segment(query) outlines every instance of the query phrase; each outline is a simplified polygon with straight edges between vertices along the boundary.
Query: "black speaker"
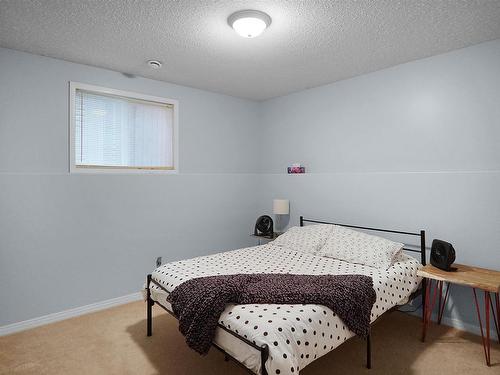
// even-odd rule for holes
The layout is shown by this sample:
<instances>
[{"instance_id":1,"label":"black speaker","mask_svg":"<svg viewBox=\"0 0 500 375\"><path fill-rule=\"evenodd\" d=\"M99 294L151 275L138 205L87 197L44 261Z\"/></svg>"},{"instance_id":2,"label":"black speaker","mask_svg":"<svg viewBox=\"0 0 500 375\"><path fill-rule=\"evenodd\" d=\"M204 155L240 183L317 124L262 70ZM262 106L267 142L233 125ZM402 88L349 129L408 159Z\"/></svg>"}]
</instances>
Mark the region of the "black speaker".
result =
<instances>
[{"instance_id":1,"label":"black speaker","mask_svg":"<svg viewBox=\"0 0 500 375\"><path fill-rule=\"evenodd\" d=\"M259 236L263 236L267 237L272 238L274 233L273 222L273 221L271 217L267 215L263 215L258 218L256 222L254 231L254 235Z\"/></svg>"},{"instance_id":2,"label":"black speaker","mask_svg":"<svg viewBox=\"0 0 500 375\"><path fill-rule=\"evenodd\" d=\"M455 261L456 257L455 251L452 245L444 240L434 239L432 243L430 259L430 263L434 266L440 269L447 271L452 271L451 265Z\"/></svg>"}]
</instances>

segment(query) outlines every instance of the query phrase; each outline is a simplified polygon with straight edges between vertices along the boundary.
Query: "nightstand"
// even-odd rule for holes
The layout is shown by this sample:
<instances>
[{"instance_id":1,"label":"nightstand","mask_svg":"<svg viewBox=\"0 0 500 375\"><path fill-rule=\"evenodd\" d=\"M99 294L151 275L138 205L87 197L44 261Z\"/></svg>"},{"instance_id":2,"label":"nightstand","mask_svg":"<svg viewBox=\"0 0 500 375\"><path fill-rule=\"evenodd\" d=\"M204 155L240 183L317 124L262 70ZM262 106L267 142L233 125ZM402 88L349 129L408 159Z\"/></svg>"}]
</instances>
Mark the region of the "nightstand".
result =
<instances>
[{"instance_id":1,"label":"nightstand","mask_svg":"<svg viewBox=\"0 0 500 375\"><path fill-rule=\"evenodd\" d=\"M274 232L272 237L263 236L259 236L252 234L250 234L250 237L252 237L256 239L258 239L258 245L262 245L264 243L268 243L274 240L282 234L284 233L280 233Z\"/></svg>"},{"instance_id":2,"label":"nightstand","mask_svg":"<svg viewBox=\"0 0 500 375\"><path fill-rule=\"evenodd\" d=\"M432 313L438 299L437 323L440 325L449 292L449 290L452 284L466 286L472 288L475 306L478 317L485 357L487 366L491 366L490 345L490 311L492 316L497 333L497 337L500 343L500 300L499 296L500 288L500 272L477 267L473 267L459 264L453 264L454 270L450 272L444 271L428 264L416 272L418 276L423 277L424 289L424 310L422 336L422 341L425 341L427 326L431 319ZM479 312L481 309L478 300L476 290L484 291L484 313ZM483 321L480 315L484 315L485 330L483 332ZM446 283L446 290L443 297L443 287ZM435 285L433 289L433 281Z\"/></svg>"}]
</instances>

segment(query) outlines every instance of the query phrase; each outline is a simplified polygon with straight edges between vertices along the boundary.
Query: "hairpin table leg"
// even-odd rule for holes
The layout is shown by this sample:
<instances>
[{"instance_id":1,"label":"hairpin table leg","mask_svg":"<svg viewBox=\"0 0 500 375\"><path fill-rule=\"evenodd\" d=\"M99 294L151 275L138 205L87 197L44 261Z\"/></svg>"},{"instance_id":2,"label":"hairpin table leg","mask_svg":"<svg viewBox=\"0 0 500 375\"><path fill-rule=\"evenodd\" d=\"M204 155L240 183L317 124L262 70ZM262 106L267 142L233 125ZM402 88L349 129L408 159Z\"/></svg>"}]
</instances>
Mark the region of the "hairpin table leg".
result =
<instances>
[{"instance_id":1,"label":"hairpin table leg","mask_svg":"<svg viewBox=\"0 0 500 375\"><path fill-rule=\"evenodd\" d=\"M486 342L487 348L486 346L487 354L487 365L490 366L491 357L490 350L490 298L490 294L487 290L484 293L485 304L486 326Z\"/></svg>"},{"instance_id":2,"label":"hairpin table leg","mask_svg":"<svg viewBox=\"0 0 500 375\"><path fill-rule=\"evenodd\" d=\"M426 278L423 278L422 281L421 295L422 305L422 325L425 321L426 309L426 293L427 285Z\"/></svg>"},{"instance_id":3,"label":"hairpin table leg","mask_svg":"<svg viewBox=\"0 0 500 375\"><path fill-rule=\"evenodd\" d=\"M446 306L447 300L449 294L449 290L451 286L450 282L446 284L446 289L442 304L442 306L440 302L440 306L438 312L438 319L437 323L440 324L441 324L442 319L444 311ZM440 289L440 293L442 293L442 286Z\"/></svg>"},{"instance_id":4,"label":"hairpin table leg","mask_svg":"<svg viewBox=\"0 0 500 375\"><path fill-rule=\"evenodd\" d=\"M489 322L490 314L490 297L489 292L485 291L484 290L485 308L485 317L486 339L484 333L479 305L475 288L473 288L474 299L479 322L480 329L485 356L487 365L490 366L490 320Z\"/></svg>"},{"instance_id":5,"label":"hairpin table leg","mask_svg":"<svg viewBox=\"0 0 500 375\"><path fill-rule=\"evenodd\" d=\"M431 299L430 295L432 294L432 279L428 279L424 298L425 298L425 310L423 326L422 335L422 342L424 342L426 337L427 325L431 321L432 317L432 312L435 306L437 295L438 289L440 289L440 285L442 285L442 281L435 281L434 292Z\"/></svg>"},{"instance_id":6,"label":"hairpin table leg","mask_svg":"<svg viewBox=\"0 0 500 375\"><path fill-rule=\"evenodd\" d=\"M438 317L437 322L439 325L441 321L440 316L440 315L442 304L443 282L439 282L439 292L438 309Z\"/></svg>"},{"instance_id":7,"label":"hairpin table leg","mask_svg":"<svg viewBox=\"0 0 500 375\"><path fill-rule=\"evenodd\" d=\"M494 293L495 305L494 307L493 303L493 299L490 295L490 304L492 311L493 319L495 326L497 334L497 338L500 344L500 304L499 293Z\"/></svg>"},{"instance_id":8,"label":"hairpin table leg","mask_svg":"<svg viewBox=\"0 0 500 375\"><path fill-rule=\"evenodd\" d=\"M499 342L500 342L500 334L498 320L498 312L496 309L496 304L498 300L496 294L497 293L493 293L493 297L490 293L490 300L491 314L493 317L493 322L495 325L495 329L497 333L497 337ZM492 301L495 300L495 302ZM492 304L495 303L495 305Z\"/></svg>"},{"instance_id":9,"label":"hairpin table leg","mask_svg":"<svg viewBox=\"0 0 500 375\"><path fill-rule=\"evenodd\" d=\"M497 320L497 337L500 344L500 293L497 292L495 295L496 304Z\"/></svg>"}]
</instances>

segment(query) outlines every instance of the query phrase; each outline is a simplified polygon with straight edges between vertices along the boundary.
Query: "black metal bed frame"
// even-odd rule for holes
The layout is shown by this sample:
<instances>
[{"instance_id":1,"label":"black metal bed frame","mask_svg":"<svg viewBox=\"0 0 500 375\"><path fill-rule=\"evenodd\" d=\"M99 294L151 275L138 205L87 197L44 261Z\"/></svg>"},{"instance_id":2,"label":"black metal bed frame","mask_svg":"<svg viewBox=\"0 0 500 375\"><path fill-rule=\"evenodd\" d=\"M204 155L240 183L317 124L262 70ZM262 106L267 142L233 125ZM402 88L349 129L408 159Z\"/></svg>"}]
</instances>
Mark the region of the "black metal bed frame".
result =
<instances>
[{"instance_id":1,"label":"black metal bed frame","mask_svg":"<svg viewBox=\"0 0 500 375\"><path fill-rule=\"evenodd\" d=\"M420 253L421 257L421 263L425 265L426 261L425 231L421 229L420 233L384 229L344 224L309 219L299 216L300 226L303 227L305 223L324 224L328 224L371 231L390 233L404 235L420 237L420 250L404 247L403 250L413 252ZM148 273L146 284L147 322L147 336L152 336L152 307L157 304L175 318L178 319L173 312L157 301L154 301L151 296L150 286L152 283L169 295L169 291L159 283L152 279L152 275ZM268 375L265 365L269 355L269 348L266 343L260 346L228 329L219 323L218 327L260 352L261 362L261 375ZM254 374L252 370L248 369L245 365L229 354L221 347L215 343L211 343L215 348L223 353L226 361L231 359L248 372ZM369 333L366 339L366 368L371 369L371 334ZM420 294L425 295L425 290L426 286L423 282L422 289L416 292L411 295L408 302L414 299ZM425 316L425 304L422 304L422 316ZM394 309L400 306L395 306Z\"/></svg>"}]
</instances>

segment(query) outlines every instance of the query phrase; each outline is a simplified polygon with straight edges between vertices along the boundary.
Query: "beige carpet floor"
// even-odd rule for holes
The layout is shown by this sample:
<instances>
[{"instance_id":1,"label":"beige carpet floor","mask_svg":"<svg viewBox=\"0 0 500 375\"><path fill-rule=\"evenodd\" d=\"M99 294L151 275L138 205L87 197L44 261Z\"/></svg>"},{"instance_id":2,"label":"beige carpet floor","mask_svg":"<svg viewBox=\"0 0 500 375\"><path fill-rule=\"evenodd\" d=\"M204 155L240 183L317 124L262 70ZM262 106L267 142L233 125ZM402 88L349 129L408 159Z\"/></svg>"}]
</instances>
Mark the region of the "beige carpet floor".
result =
<instances>
[{"instance_id":1,"label":"beige carpet floor","mask_svg":"<svg viewBox=\"0 0 500 375\"><path fill-rule=\"evenodd\" d=\"M166 374L170 375L199 374L247 374L233 362L225 362L221 353L214 349L204 358L187 348L177 328L176 320L158 308L154 308L155 314L153 337L145 336L145 306L141 301L40 327L0 338L0 374ZM374 327L372 335L373 349L373 369L368 370L364 367L365 357L365 343L358 339L352 339L327 355L317 360L301 371L301 375L362 374L369 375L392 374L437 374L441 375L484 374L500 374L500 345L493 341L492 348L492 367L485 366L483 350L479 337L444 326L431 325L427 343L420 342L420 319L398 312L385 315Z\"/></svg>"}]
</instances>

